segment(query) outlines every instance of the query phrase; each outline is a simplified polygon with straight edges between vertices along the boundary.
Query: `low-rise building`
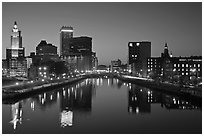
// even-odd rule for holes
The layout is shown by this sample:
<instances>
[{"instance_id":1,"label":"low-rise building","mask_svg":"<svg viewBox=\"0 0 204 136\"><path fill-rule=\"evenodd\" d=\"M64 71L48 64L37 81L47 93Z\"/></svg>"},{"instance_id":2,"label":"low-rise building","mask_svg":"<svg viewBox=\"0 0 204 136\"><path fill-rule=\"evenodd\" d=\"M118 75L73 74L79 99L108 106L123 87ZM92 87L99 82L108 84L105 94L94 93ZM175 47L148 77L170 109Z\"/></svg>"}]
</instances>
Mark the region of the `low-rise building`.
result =
<instances>
[{"instance_id":1,"label":"low-rise building","mask_svg":"<svg viewBox=\"0 0 204 136\"><path fill-rule=\"evenodd\" d=\"M189 80L191 80L193 78L201 78L202 76L202 56L198 56L182 57L174 57L171 55L169 55L168 47L166 43L165 46L164 53L161 54L161 57L151 57L147 59L148 76L153 78L157 77L161 77L164 80L175 80L176 77L179 81L181 77L186 79L186 83L188 79Z\"/></svg>"}]
</instances>

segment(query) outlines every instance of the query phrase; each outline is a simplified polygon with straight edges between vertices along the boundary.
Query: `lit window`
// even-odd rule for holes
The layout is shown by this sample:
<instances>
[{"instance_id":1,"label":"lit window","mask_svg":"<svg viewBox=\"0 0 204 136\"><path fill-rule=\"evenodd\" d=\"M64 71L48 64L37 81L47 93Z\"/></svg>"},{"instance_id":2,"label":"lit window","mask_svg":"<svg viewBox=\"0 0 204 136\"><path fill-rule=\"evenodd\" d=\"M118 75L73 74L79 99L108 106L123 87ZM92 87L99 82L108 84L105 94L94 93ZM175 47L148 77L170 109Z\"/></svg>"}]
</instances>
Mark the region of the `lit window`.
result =
<instances>
[{"instance_id":1,"label":"lit window","mask_svg":"<svg viewBox=\"0 0 204 136\"><path fill-rule=\"evenodd\" d=\"M44 71L45 70L48 68L44 67Z\"/></svg>"},{"instance_id":2,"label":"lit window","mask_svg":"<svg viewBox=\"0 0 204 136\"><path fill-rule=\"evenodd\" d=\"M174 64L174 67L176 67L176 64Z\"/></svg>"},{"instance_id":3,"label":"lit window","mask_svg":"<svg viewBox=\"0 0 204 136\"><path fill-rule=\"evenodd\" d=\"M139 44L141 43L137 43L137 46L141 45Z\"/></svg>"},{"instance_id":4,"label":"lit window","mask_svg":"<svg viewBox=\"0 0 204 136\"><path fill-rule=\"evenodd\" d=\"M46 74L46 72L43 73Z\"/></svg>"},{"instance_id":5,"label":"lit window","mask_svg":"<svg viewBox=\"0 0 204 136\"><path fill-rule=\"evenodd\" d=\"M134 56L137 57L137 55Z\"/></svg>"},{"instance_id":6,"label":"lit window","mask_svg":"<svg viewBox=\"0 0 204 136\"><path fill-rule=\"evenodd\" d=\"M131 42L129 45L131 48L133 46Z\"/></svg>"},{"instance_id":7,"label":"lit window","mask_svg":"<svg viewBox=\"0 0 204 136\"><path fill-rule=\"evenodd\" d=\"M197 70L200 71L200 69Z\"/></svg>"},{"instance_id":8,"label":"lit window","mask_svg":"<svg viewBox=\"0 0 204 136\"><path fill-rule=\"evenodd\" d=\"M188 64L186 64L186 67L188 67Z\"/></svg>"},{"instance_id":9,"label":"lit window","mask_svg":"<svg viewBox=\"0 0 204 136\"><path fill-rule=\"evenodd\" d=\"M178 64L178 67L180 67L180 64Z\"/></svg>"},{"instance_id":10,"label":"lit window","mask_svg":"<svg viewBox=\"0 0 204 136\"><path fill-rule=\"evenodd\" d=\"M39 67L39 71L40 70L43 68Z\"/></svg>"},{"instance_id":11,"label":"lit window","mask_svg":"<svg viewBox=\"0 0 204 136\"><path fill-rule=\"evenodd\" d=\"M196 67L196 64L194 64L194 67Z\"/></svg>"},{"instance_id":12,"label":"lit window","mask_svg":"<svg viewBox=\"0 0 204 136\"><path fill-rule=\"evenodd\" d=\"M198 67L200 67L200 64L198 64Z\"/></svg>"},{"instance_id":13,"label":"lit window","mask_svg":"<svg viewBox=\"0 0 204 136\"><path fill-rule=\"evenodd\" d=\"M188 73L185 74L188 75Z\"/></svg>"},{"instance_id":14,"label":"lit window","mask_svg":"<svg viewBox=\"0 0 204 136\"><path fill-rule=\"evenodd\" d=\"M184 67L184 64L182 64L182 67Z\"/></svg>"},{"instance_id":15,"label":"lit window","mask_svg":"<svg viewBox=\"0 0 204 136\"><path fill-rule=\"evenodd\" d=\"M131 56L134 57L134 55Z\"/></svg>"},{"instance_id":16,"label":"lit window","mask_svg":"<svg viewBox=\"0 0 204 136\"><path fill-rule=\"evenodd\" d=\"M184 73L181 74L184 75Z\"/></svg>"}]
</instances>

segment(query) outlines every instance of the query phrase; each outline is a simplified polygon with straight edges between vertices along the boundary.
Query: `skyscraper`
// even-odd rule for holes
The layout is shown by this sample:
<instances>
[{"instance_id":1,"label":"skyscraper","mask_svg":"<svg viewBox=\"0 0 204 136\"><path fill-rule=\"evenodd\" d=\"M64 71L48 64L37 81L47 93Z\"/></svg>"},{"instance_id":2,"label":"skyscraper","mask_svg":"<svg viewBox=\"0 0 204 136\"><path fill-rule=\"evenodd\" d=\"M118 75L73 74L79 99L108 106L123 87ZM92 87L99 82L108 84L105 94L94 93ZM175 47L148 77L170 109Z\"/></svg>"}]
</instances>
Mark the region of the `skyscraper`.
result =
<instances>
[{"instance_id":1,"label":"skyscraper","mask_svg":"<svg viewBox=\"0 0 204 136\"><path fill-rule=\"evenodd\" d=\"M60 30L60 55L63 56L69 55L70 49L70 39L73 38L73 27L70 26L66 27L68 26L63 26Z\"/></svg>"},{"instance_id":2,"label":"skyscraper","mask_svg":"<svg viewBox=\"0 0 204 136\"><path fill-rule=\"evenodd\" d=\"M11 39L11 47L6 49L6 57L8 69L8 76L27 76L27 64L25 56L25 50L23 46L22 48L22 40L21 31L18 29L16 21L15 20L14 25L12 30Z\"/></svg>"},{"instance_id":3,"label":"skyscraper","mask_svg":"<svg viewBox=\"0 0 204 136\"><path fill-rule=\"evenodd\" d=\"M147 72L147 58L151 56L151 42L145 41L141 41L143 42L129 42L128 45L128 50L129 56L128 58L130 70L131 71L133 75L142 76L146 76Z\"/></svg>"},{"instance_id":4,"label":"skyscraper","mask_svg":"<svg viewBox=\"0 0 204 136\"><path fill-rule=\"evenodd\" d=\"M14 25L12 30L11 39L11 48L7 48L6 51L6 58L9 59L17 57L25 57L25 50L22 46L22 40L21 31L18 29L16 21L15 20Z\"/></svg>"},{"instance_id":5,"label":"skyscraper","mask_svg":"<svg viewBox=\"0 0 204 136\"><path fill-rule=\"evenodd\" d=\"M69 72L80 71L86 71L91 70L97 67L95 64L97 62L95 62L97 58L96 57L96 53L95 55L92 51L92 38L90 37L85 36L77 37L73 37L73 29L71 26L67 27L68 26L63 26L60 30L60 57L65 63L68 68Z\"/></svg>"}]
</instances>

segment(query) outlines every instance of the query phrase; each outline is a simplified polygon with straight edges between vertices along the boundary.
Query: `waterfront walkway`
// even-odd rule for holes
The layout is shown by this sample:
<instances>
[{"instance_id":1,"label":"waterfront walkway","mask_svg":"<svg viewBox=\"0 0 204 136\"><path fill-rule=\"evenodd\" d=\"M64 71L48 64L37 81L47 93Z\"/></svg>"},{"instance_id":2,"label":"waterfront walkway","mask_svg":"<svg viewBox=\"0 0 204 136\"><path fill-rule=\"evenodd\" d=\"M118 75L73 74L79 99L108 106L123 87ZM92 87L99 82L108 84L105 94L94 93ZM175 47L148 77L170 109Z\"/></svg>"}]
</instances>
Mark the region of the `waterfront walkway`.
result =
<instances>
[{"instance_id":1,"label":"waterfront walkway","mask_svg":"<svg viewBox=\"0 0 204 136\"><path fill-rule=\"evenodd\" d=\"M178 85L173 84L165 82L155 82L154 80L145 78L129 76L130 75L121 75L114 73L93 73L91 74L87 74L79 75L78 77L55 79L44 80L44 79L36 81L30 80L32 81L16 82L15 84L2 87L3 92L2 97L4 101L4 99L13 98L17 96L24 95L31 93L37 93L41 92L38 90L42 90L46 88L46 90L52 89L56 87L61 87L59 86L70 84L86 78L90 78L109 77L113 77L117 78L122 81L134 83L145 87L162 91L179 94L183 94L197 97L202 98L202 90L200 90L189 88L183 88Z\"/></svg>"}]
</instances>

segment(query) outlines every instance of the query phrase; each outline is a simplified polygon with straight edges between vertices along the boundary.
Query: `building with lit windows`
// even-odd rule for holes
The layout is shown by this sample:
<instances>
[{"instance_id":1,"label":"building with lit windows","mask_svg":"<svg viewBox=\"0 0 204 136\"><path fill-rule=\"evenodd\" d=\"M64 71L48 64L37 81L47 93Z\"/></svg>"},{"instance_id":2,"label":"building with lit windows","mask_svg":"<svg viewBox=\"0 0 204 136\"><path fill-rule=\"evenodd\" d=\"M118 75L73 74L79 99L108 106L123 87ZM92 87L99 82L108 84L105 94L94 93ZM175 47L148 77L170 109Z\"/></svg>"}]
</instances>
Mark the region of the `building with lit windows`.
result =
<instances>
[{"instance_id":1,"label":"building with lit windows","mask_svg":"<svg viewBox=\"0 0 204 136\"><path fill-rule=\"evenodd\" d=\"M92 51L92 38L90 37L85 36L77 37L73 37L73 28L71 27L67 27L63 26L60 30L60 48L61 46L60 52L61 52L60 56L61 60L63 60L68 68L69 73L70 72L72 72L79 71L77 72L87 71L91 70L96 69L97 58L95 53L93 52Z\"/></svg>"},{"instance_id":2,"label":"building with lit windows","mask_svg":"<svg viewBox=\"0 0 204 136\"><path fill-rule=\"evenodd\" d=\"M69 26L63 26L60 30L60 55L63 56L69 55L70 51L70 39L73 38L73 27Z\"/></svg>"},{"instance_id":3,"label":"building with lit windows","mask_svg":"<svg viewBox=\"0 0 204 136\"><path fill-rule=\"evenodd\" d=\"M51 44L52 43L48 43L44 40L40 40L42 41L37 45L36 50L36 55L33 51L30 55L30 58L32 58L32 64L30 65L29 74L29 78L33 79L38 78L48 78L49 76L49 67L55 62L61 61L60 60L59 55L57 53L57 47ZM46 69L43 68L45 67Z\"/></svg>"},{"instance_id":4,"label":"building with lit windows","mask_svg":"<svg viewBox=\"0 0 204 136\"><path fill-rule=\"evenodd\" d=\"M169 53L167 43L165 45L164 53L161 54L161 57L151 57L147 59L148 75L149 76L156 77L161 77L165 80L170 80L175 77L185 77L189 79L194 77L195 78L201 78L202 76L202 56L181 57L174 57L171 55L169 55Z\"/></svg>"},{"instance_id":5,"label":"building with lit windows","mask_svg":"<svg viewBox=\"0 0 204 136\"><path fill-rule=\"evenodd\" d=\"M16 21L15 20L14 25L12 30L11 39L11 47L6 49L6 57L8 72L8 76L12 76L13 77L17 76L26 77L27 75L27 62L25 56L25 49L26 48L22 47L22 40L21 31L18 29Z\"/></svg>"},{"instance_id":6,"label":"building with lit windows","mask_svg":"<svg viewBox=\"0 0 204 136\"><path fill-rule=\"evenodd\" d=\"M41 79L45 79L49 77L49 66L48 68L45 64L44 66L39 66L38 69L38 77Z\"/></svg>"},{"instance_id":7,"label":"building with lit windows","mask_svg":"<svg viewBox=\"0 0 204 136\"><path fill-rule=\"evenodd\" d=\"M129 54L128 58L129 72L130 72L134 75L139 76L143 76L145 77L147 73L147 57L148 59L151 55L151 42L145 41L141 41L143 42L129 42L128 45L128 56Z\"/></svg>"}]
</instances>

